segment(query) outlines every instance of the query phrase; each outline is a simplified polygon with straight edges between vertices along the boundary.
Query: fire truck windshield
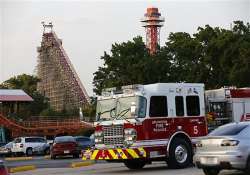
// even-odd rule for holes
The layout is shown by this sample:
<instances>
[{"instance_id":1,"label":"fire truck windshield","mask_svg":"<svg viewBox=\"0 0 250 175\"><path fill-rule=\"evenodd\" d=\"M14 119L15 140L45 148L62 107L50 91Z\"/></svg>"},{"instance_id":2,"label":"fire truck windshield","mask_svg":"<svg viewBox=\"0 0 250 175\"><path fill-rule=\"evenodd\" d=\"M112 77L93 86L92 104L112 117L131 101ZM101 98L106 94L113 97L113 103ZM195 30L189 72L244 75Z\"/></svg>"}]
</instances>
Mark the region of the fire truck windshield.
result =
<instances>
[{"instance_id":1,"label":"fire truck windshield","mask_svg":"<svg viewBox=\"0 0 250 175\"><path fill-rule=\"evenodd\" d=\"M140 118L145 117L146 113L146 98L141 96L130 96L128 97L122 97L114 99L109 99L99 100L97 103L97 107L96 112L97 116L97 120L104 120L121 119L125 119L132 118L135 117L131 115L130 107L135 104L136 108L135 116Z\"/></svg>"}]
</instances>

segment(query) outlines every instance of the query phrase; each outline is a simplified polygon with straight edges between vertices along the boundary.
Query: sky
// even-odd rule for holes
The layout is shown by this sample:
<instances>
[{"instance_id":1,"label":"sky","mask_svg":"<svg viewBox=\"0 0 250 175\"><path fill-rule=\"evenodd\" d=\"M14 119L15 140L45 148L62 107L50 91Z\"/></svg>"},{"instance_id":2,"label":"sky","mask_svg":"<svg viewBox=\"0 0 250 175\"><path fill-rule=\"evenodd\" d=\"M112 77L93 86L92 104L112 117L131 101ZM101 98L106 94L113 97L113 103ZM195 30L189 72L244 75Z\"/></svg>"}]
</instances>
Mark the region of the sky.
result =
<instances>
[{"instance_id":1,"label":"sky","mask_svg":"<svg viewBox=\"0 0 250 175\"><path fill-rule=\"evenodd\" d=\"M23 73L35 75L38 56L37 49L41 42L43 29L41 23L43 21L53 23L55 31L58 37L62 39L64 48L70 59L75 69L89 95L93 95L93 73L97 71L98 67L103 65L101 58L105 51L109 52L113 43L118 43L125 42L139 35L143 37L145 42L145 30L141 25L140 20L146 11L146 8L151 6L158 7L160 12L165 19L164 25L161 30L161 45L164 45L170 32L187 32L191 34L195 33L198 27L208 24L213 27L218 26L223 28L230 29L230 25L234 20L250 21L250 0L167 0L157 1L135 0L102 0L97 1L93 0L84 0L80 1L72 0L31 0L27 1L21 0L0 0L0 83L15 75L18 75Z\"/></svg>"}]
</instances>

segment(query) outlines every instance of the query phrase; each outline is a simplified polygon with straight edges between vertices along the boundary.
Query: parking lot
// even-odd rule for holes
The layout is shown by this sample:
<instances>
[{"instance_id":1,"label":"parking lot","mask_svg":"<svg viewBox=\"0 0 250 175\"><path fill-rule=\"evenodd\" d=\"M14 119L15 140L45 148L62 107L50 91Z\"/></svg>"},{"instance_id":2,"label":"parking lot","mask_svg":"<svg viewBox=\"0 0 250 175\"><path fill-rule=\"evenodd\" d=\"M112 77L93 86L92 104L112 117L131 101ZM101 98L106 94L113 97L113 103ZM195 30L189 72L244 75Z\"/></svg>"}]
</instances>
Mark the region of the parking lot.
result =
<instances>
[{"instance_id":1,"label":"parking lot","mask_svg":"<svg viewBox=\"0 0 250 175\"><path fill-rule=\"evenodd\" d=\"M145 166L142 170L130 170L125 167L122 163L107 163L104 161L100 161L96 163L86 163L84 166L72 168L72 163L78 163L83 161L79 159L66 158L54 160L47 159L43 157L34 157L33 160L17 161L7 161L5 162L8 167L20 166L27 165L35 165L36 169L32 170L13 173L10 174L21 175L61 175L68 175L95 174L93 175L102 174L135 174L142 175L146 174L165 175L167 174L172 175L203 175L203 171L194 167L190 167L185 169L169 169L164 162L156 162L150 165ZM243 173L238 171L224 171L219 174L224 175L243 175Z\"/></svg>"}]
</instances>

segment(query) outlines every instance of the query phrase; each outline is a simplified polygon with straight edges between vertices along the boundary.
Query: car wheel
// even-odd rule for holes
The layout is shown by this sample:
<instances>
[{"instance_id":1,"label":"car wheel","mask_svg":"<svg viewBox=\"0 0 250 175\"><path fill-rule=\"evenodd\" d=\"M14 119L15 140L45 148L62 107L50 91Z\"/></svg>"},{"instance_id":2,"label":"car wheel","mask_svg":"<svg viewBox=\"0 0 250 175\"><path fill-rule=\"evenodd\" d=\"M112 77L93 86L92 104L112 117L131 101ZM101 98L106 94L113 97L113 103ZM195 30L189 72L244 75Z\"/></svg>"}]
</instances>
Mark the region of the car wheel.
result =
<instances>
[{"instance_id":1,"label":"car wheel","mask_svg":"<svg viewBox=\"0 0 250 175\"><path fill-rule=\"evenodd\" d=\"M140 169L144 167L146 163L144 160L136 159L132 160L125 160L124 163L127 168L132 169Z\"/></svg>"},{"instance_id":2,"label":"car wheel","mask_svg":"<svg viewBox=\"0 0 250 175\"><path fill-rule=\"evenodd\" d=\"M73 158L79 158L79 154L75 154L74 153Z\"/></svg>"},{"instance_id":3,"label":"car wheel","mask_svg":"<svg viewBox=\"0 0 250 175\"><path fill-rule=\"evenodd\" d=\"M245 174L248 175L250 174L250 156L247 161L245 170Z\"/></svg>"},{"instance_id":4,"label":"car wheel","mask_svg":"<svg viewBox=\"0 0 250 175\"><path fill-rule=\"evenodd\" d=\"M55 155L51 155L51 159L55 160L56 158L56 156Z\"/></svg>"},{"instance_id":5,"label":"car wheel","mask_svg":"<svg viewBox=\"0 0 250 175\"><path fill-rule=\"evenodd\" d=\"M177 138L173 140L170 146L169 152L169 156L167 160L167 163L170 168L184 168L188 166L192 163L192 154L191 147L186 140L178 138Z\"/></svg>"},{"instance_id":6,"label":"car wheel","mask_svg":"<svg viewBox=\"0 0 250 175\"><path fill-rule=\"evenodd\" d=\"M50 149L48 148L46 149L45 149L44 153L45 155L49 155L50 153Z\"/></svg>"},{"instance_id":7,"label":"car wheel","mask_svg":"<svg viewBox=\"0 0 250 175\"><path fill-rule=\"evenodd\" d=\"M219 169L211 168L203 168L203 171L205 175L218 175L220 171Z\"/></svg>"},{"instance_id":8,"label":"car wheel","mask_svg":"<svg viewBox=\"0 0 250 175\"><path fill-rule=\"evenodd\" d=\"M27 156L32 156L33 152L32 148L27 148L26 153Z\"/></svg>"}]
</instances>

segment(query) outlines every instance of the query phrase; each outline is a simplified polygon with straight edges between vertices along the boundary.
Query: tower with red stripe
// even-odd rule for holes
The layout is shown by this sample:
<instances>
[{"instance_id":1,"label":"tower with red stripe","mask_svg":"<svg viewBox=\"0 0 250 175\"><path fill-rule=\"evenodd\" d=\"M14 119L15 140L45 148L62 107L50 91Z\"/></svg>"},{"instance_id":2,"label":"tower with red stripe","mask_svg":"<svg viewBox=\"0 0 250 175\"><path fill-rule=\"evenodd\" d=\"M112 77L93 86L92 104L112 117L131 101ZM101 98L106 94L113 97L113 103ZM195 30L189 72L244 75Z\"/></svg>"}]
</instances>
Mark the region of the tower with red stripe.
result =
<instances>
[{"instance_id":1,"label":"tower with red stripe","mask_svg":"<svg viewBox=\"0 0 250 175\"><path fill-rule=\"evenodd\" d=\"M147 12L145 13L143 18L141 19L142 25L145 28L146 32L146 45L149 50L151 55L157 52L157 46L160 45L160 29L163 25L163 23L165 20L162 16L161 18L161 13L159 13L158 8L153 7L149 7L148 9L147 7Z\"/></svg>"}]
</instances>

